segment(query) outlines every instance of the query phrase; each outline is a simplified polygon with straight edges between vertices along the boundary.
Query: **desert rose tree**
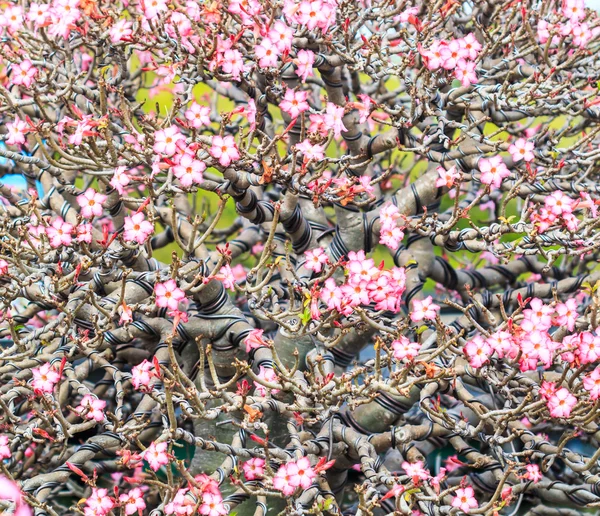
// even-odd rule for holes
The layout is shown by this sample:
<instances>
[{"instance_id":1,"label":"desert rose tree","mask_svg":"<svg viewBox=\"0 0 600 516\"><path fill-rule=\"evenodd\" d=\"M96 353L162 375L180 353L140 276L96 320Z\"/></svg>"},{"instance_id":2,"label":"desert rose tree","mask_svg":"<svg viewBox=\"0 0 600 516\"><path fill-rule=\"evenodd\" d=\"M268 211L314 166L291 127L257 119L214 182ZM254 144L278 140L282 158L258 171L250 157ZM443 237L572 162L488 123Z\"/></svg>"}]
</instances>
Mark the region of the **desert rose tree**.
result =
<instances>
[{"instance_id":1,"label":"desert rose tree","mask_svg":"<svg viewBox=\"0 0 600 516\"><path fill-rule=\"evenodd\" d=\"M597 265L600 249L600 20L581 0L118 0L11 0L0 5L0 176L0 512L22 516L346 514L568 516L593 513L600 504L600 270Z\"/></svg>"}]
</instances>

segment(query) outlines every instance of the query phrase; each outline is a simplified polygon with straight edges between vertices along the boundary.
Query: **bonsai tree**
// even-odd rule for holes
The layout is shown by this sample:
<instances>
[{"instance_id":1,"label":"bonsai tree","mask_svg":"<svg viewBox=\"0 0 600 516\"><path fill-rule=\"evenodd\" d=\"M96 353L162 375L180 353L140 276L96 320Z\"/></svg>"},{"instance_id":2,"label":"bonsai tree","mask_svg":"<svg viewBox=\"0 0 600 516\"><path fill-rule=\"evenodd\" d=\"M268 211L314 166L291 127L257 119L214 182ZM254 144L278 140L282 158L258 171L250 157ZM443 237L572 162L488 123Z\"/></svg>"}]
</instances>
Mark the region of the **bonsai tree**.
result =
<instances>
[{"instance_id":1,"label":"bonsai tree","mask_svg":"<svg viewBox=\"0 0 600 516\"><path fill-rule=\"evenodd\" d=\"M355 514L576 516L600 505L600 356L599 309L600 20L581 0L357 0L52 0L47 3L12 0L1 5L0 185L0 506L5 514L28 515Z\"/></svg>"}]
</instances>

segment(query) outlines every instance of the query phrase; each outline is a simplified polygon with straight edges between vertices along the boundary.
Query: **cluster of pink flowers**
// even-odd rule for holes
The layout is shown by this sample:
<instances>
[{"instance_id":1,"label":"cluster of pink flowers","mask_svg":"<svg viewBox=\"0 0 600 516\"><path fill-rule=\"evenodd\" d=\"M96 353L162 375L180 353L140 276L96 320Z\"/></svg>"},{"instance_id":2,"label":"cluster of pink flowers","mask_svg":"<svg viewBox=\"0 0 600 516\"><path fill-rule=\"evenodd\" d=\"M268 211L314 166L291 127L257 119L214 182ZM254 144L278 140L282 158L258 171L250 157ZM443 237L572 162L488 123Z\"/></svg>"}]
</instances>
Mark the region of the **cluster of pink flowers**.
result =
<instances>
[{"instance_id":1,"label":"cluster of pink flowers","mask_svg":"<svg viewBox=\"0 0 600 516\"><path fill-rule=\"evenodd\" d=\"M531 219L540 234L544 232L556 224L564 225L571 231L575 232L578 229L579 221L573 212L579 206L579 201L572 199L561 191L556 191L545 198L543 207L540 207L537 211L532 213Z\"/></svg>"},{"instance_id":2,"label":"cluster of pink flowers","mask_svg":"<svg viewBox=\"0 0 600 516\"><path fill-rule=\"evenodd\" d=\"M188 488L183 488L179 489L171 501L165 505L164 511L166 516L176 516L197 514L198 513L205 516L223 516L229 513L224 504L222 496L217 482L206 475L202 474L195 477L195 485L192 485ZM192 494L201 499L200 505L197 509L197 503L190 495Z\"/></svg>"},{"instance_id":3,"label":"cluster of pink flowers","mask_svg":"<svg viewBox=\"0 0 600 516\"><path fill-rule=\"evenodd\" d=\"M319 298L326 304L328 310L336 310L345 316L352 313L354 308L361 305L367 306L375 302L375 310L388 310L396 313L400 311L401 297L405 290L406 277L404 268L395 267L390 270L383 269L383 264L376 268L373 258L366 258L364 251L348 253L349 259L345 268L347 275L346 282L339 287L333 277L327 279L319 294Z\"/></svg>"},{"instance_id":4,"label":"cluster of pink flowers","mask_svg":"<svg viewBox=\"0 0 600 516\"><path fill-rule=\"evenodd\" d=\"M442 69L449 71L454 71L454 75L465 87L478 82L475 70L476 66L475 60L476 60L482 47L473 34L471 33L463 38L448 40L435 40L428 49L421 49L421 55L426 63L427 68L432 71L436 71Z\"/></svg>"},{"instance_id":5,"label":"cluster of pink flowers","mask_svg":"<svg viewBox=\"0 0 600 516\"><path fill-rule=\"evenodd\" d=\"M312 484L317 475L308 458L303 457L296 461L281 465L273 478L273 488L282 492L286 496L290 496L295 492L297 488L308 489Z\"/></svg>"},{"instance_id":6,"label":"cluster of pink flowers","mask_svg":"<svg viewBox=\"0 0 600 516\"><path fill-rule=\"evenodd\" d=\"M557 355L571 363L587 364L595 361L600 355L600 339L587 332L566 336L562 343L554 341L548 331L553 325L566 327L569 331L573 330L578 316L576 300L571 299L553 306L544 304L542 300L535 298L530 300L530 308L523 310L523 317L518 324L511 324L512 331L498 330L486 338L477 335L466 343L464 351L472 367L479 368L488 362L494 353L501 359L505 357L514 361L518 356L520 371L534 370L540 365L547 369L551 367ZM570 347L575 351L561 351Z\"/></svg>"},{"instance_id":7,"label":"cluster of pink flowers","mask_svg":"<svg viewBox=\"0 0 600 516\"><path fill-rule=\"evenodd\" d=\"M571 37L573 45L581 48L585 48L592 38L596 36L600 30L598 27L591 28L587 22L583 21L586 16L584 0L564 0L562 4L561 16L556 12L552 12L552 18L544 19L539 20L537 26L537 36L540 44L545 45L551 38L551 44L554 48L560 44L561 39Z\"/></svg>"},{"instance_id":8,"label":"cluster of pink flowers","mask_svg":"<svg viewBox=\"0 0 600 516\"><path fill-rule=\"evenodd\" d=\"M301 26L305 27L310 30L318 28L325 33L336 21L337 0L302 0L299 4L293 0L285 0L283 10L284 15L289 22Z\"/></svg>"},{"instance_id":9,"label":"cluster of pink flowers","mask_svg":"<svg viewBox=\"0 0 600 516\"><path fill-rule=\"evenodd\" d=\"M392 250L397 250L404 237L404 232L397 222L400 217L400 213L398 207L391 203L387 203L380 209L380 220L381 226L379 243L385 245Z\"/></svg>"},{"instance_id":10,"label":"cluster of pink flowers","mask_svg":"<svg viewBox=\"0 0 600 516\"><path fill-rule=\"evenodd\" d=\"M84 512L85 516L105 516L109 514L115 506L115 500L108 495L108 490L104 488L98 488L94 487L92 490L92 494L87 498L85 507L84 508Z\"/></svg>"},{"instance_id":11,"label":"cluster of pink flowers","mask_svg":"<svg viewBox=\"0 0 600 516\"><path fill-rule=\"evenodd\" d=\"M565 387L557 388L556 384L552 382L543 382L539 392L541 397L546 401L549 412L552 417L559 418L568 418L578 401L578 399Z\"/></svg>"}]
</instances>

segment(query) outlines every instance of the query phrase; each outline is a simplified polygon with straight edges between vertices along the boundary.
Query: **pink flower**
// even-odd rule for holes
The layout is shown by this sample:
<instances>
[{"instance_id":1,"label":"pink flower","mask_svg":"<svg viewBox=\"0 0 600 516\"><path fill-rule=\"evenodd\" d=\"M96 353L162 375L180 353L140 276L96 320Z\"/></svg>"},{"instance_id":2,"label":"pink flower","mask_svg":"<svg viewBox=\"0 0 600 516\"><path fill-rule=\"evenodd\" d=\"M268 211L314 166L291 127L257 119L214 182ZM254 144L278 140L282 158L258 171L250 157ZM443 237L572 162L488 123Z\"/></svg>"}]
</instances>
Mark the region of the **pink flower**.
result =
<instances>
[{"instance_id":1,"label":"pink flower","mask_svg":"<svg viewBox=\"0 0 600 516\"><path fill-rule=\"evenodd\" d=\"M154 231L154 227L150 222L146 221L143 212L133 214L131 217L124 217L124 228L123 237L126 242L137 242L139 245L144 244L147 239Z\"/></svg>"},{"instance_id":2,"label":"pink flower","mask_svg":"<svg viewBox=\"0 0 600 516\"><path fill-rule=\"evenodd\" d=\"M291 482L292 476L288 471L287 465L284 464L280 466L273 479L273 485L274 489L281 491L286 496L291 496L296 490L297 486L293 486Z\"/></svg>"},{"instance_id":3,"label":"pink flower","mask_svg":"<svg viewBox=\"0 0 600 516\"><path fill-rule=\"evenodd\" d=\"M305 252L306 260L304 264L306 268L315 272L320 273L324 264L328 263L329 259L324 249L319 247L313 250L309 250Z\"/></svg>"},{"instance_id":4,"label":"pink flower","mask_svg":"<svg viewBox=\"0 0 600 516\"><path fill-rule=\"evenodd\" d=\"M240 159L240 155L233 137L234 136L228 135L224 137L218 135L213 137L212 142L212 146L209 152L216 159L218 159L220 164L225 167L228 167L231 163Z\"/></svg>"},{"instance_id":5,"label":"pink flower","mask_svg":"<svg viewBox=\"0 0 600 516\"><path fill-rule=\"evenodd\" d=\"M147 361L148 360L143 360L141 363L133 367L131 372L132 376L132 385L136 390L140 390L149 387L151 379L155 376L155 371L153 371L153 364Z\"/></svg>"},{"instance_id":6,"label":"pink flower","mask_svg":"<svg viewBox=\"0 0 600 516\"><path fill-rule=\"evenodd\" d=\"M414 463L410 463L405 461L401 465L402 468L411 479L414 485L419 485L421 481L429 479L431 476L428 470L424 468L424 464L423 461L417 461Z\"/></svg>"},{"instance_id":7,"label":"pink flower","mask_svg":"<svg viewBox=\"0 0 600 516\"><path fill-rule=\"evenodd\" d=\"M265 460L261 458L252 458L242 464L242 468L246 479L250 481L258 479L263 478L264 472Z\"/></svg>"},{"instance_id":8,"label":"pink flower","mask_svg":"<svg viewBox=\"0 0 600 516\"><path fill-rule=\"evenodd\" d=\"M279 105L280 109L290 115L292 119L296 118L303 112L309 109L309 106L307 102L308 93L307 91L299 90L287 89L283 99Z\"/></svg>"},{"instance_id":9,"label":"pink flower","mask_svg":"<svg viewBox=\"0 0 600 516\"><path fill-rule=\"evenodd\" d=\"M454 73L455 77L460 81L462 86L465 87L478 82L476 71L475 73L476 63L472 61L467 61L463 59L459 59L456 65Z\"/></svg>"},{"instance_id":10,"label":"pink flower","mask_svg":"<svg viewBox=\"0 0 600 516\"><path fill-rule=\"evenodd\" d=\"M583 384L585 389L590 392L590 397L592 400L596 400L600 398L600 367L596 367L594 370L583 378Z\"/></svg>"},{"instance_id":11,"label":"pink flower","mask_svg":"<svg viewBox=\"0 0 600 516\"><path fill-rule=\"evenodd\" d=\"M163 465L167 465L169 462L169 456L167 450L168 446L168 442L164 442L158 443L152 442L150 446L141 454L142 458L148 462L150 468L154 471L158 471Z\"/></svg>"},{"instance_id":12,"label":"pink flower","mask_svg":"<svg viewBox=\"0 0 600 516\"><path fill-rule=\"evenodd\" d=\"M557 325L566 327L570 331L574 330L576 321L578 316L577 307L578 307L577 302L574 298L570 298L564 303L560 303L556 305L556 315L555 320Z\"/></svg>"},{"instance_id":13,"label":"pink flower","mask_svg":"<svg viewBox=\"0 0 600 516\"><path fill-rule=\"evenodd\" d=\"M88 516L104 516L110 512L115 506L114 500L108 495L108 490L104 488L99 489L93 487L91 496L86 500L85 515Z\"/></svg>"},{"instance_id":14,"label":"pink flower","mask_svg":"<svg viewBox=\"0 0 600 516\"><path fill-rule=\"evenodd\" d=\"M9 274L8 273L9 269L9 265L7 261L3 259L0 259L0 274L3 275Z\"/></svg>"},{"instance_id":15,"label":"pink flower","mask_svg":"<svg viewBox=\"0 0 600 516\"><path fill-rule=\"evenodd\" d=\"M93 228L90 223L79 224L76 228L76 238L77 242L82 243L88 243L88 244L92 242L92 232Z\"/></svg>"},{"instance_id":16,"label":"pink flower","mask_svg":"<svg viewBox=\"0 0 600 516\"><path fill-rule=\"evenodd\" d=\"M311 486L314 479L317 475L312 467L308 458L306 457L302 457L298 461L289 463L287 465L287 472L290 477L290 484L294 487L302 487L303 489L307 489Z\"/></svg>"},{"instance_id":17,"label":"pink flower","mask_svg":"<svg viewBox=\"0 0 600 516\"><path fill-rule=\"evenodd\" d=\"M185 113L185 118L189 121L191 126L197 129L203 126L208 126L211 124L210 115L210 108L207 106L203 106L195 102L193 102L189 109Z\"/></svg>"},{"instance_id":18,"label":"pink flower","mask_svg":"<svg viewBox=\"0 0 600 516\"><path fill-rule=\"evenodd\" d=\"M546 381L543 381L541 385L539 390L539 394L543 399L548 400L556 393L556 387L555 383Z\"/></svg>"},{"instance_id":19,"label":"pink flower","mask_svg":"<svg viewBox=\"0 0 600 516\"><path fill-rule=\"evenodd\" d=\"M53 369L50 363L44 363L41 367L32 369L33 378L32 383L32 387L46 393L52 393L55 385L59 382L60 376L58 372Z\"/></svg>"},{"instance_id":20,"label":"pink flower","mask_svg":"<svg viewBox=\"0 0 600 516\"><path fill-rule=\"evenodd\" d=\"M436 187L440 187L445 186L449 188L453 187L461 176L454 166L447 170L443 167L439 166L437 170L439 177L436 181Z\"/></svg>"},{"instance_id":21,"label":"pink flower","mask_svg":"<svg viewBox=\"0 0 600 516\"><path fill-rule=\"evenodd\" d=\"M166 128L155 132L154 137L155 142L153 148L156 153L169 157L174 155L178 149L178 145L185 142L185 137L180 132L177 126L172 125L172 126Z\"/></svg>"},{"instance_id":22,"label":"pink flower","mask_svg":"<svg viewBox=\"0 0 600 516\"><path fill-rule=\"evenodd\" d=\"M159 283L155 286L156 302L157 306L162 307L166 307L172 310L176 310L180 302L186 297L184 292L178 287L175 279L171 279L163 283Z\"/></svg>"},{"instance_id":23,"label":"pink flower","mask_svg":"<svg viewBox=\"0 0 600 516\"><path fill-rule=\"evenodd\" d=\"M246 345L246 352L250 353L252 349L257 349L261 347L266 347L267 345L262 336L265 330L259 329L253 329L249 334L244 340L244 344Z\"/></svg>"},{"instance_id":24,"label":"pink flower","mask_svg":"<svg viewBox=\"0 0 600 516\"><path fill-rule=\"evenodd\" d=\"M491 185L496 188L500 188L503 179L510 176L510 172L504 163L501 156L495 156L488 159L482 158L479 162L479 168L481 172L480 180L482 184Z\"/></svg>"},{"instance_id":25,"label":"pink flower","mask_svg":"<svg viewBox=\"0 0 600 516\"><path fill-rule=\"evenodd\" d=\"M340 106L337 106L329 101L327 104L326 112L323 118L323 121L325 125L329 130L333 130L335 138L339 138L341 136L341 132L347 131L347 129L344 125L343 121L344 113L344 108Z\"/></svg>"},{"instance_id":26,"label":"pink flower","mask_svg":"<svg viewBox=\"0 0 600 516\"><path fill-rule=\"evenodd\" d=\"M221 267L219 271L214 277L214 278L219 280L223 283L224 287L230 290L235 291L235 276L231 268L228 264Z\"/></svg>"},{"instance_id":27,"label":"pink flower","mask_svg":"<svg viewBox=\"0 0 600 516\"><path fill-rule=\"evenodd\" d=\"M12 455L12 453L10 449L10 441L7 435L0 435L0 460L9 459Z\"/></svg>"},{"instance_id":28,"label":"pink flower","mask_svg":"<svg viewBox=\"0 0 600 516\"><path fill-rule=\"evenodd\" d=\"M534 464L528 464L526 467L526 472L523 476L523 478L527 479L535 483L539 482L543 477L543 476L538 465Z\"/></svg>"},{"instance_id":29,"label":"pink flower","mask_svg":"<svg viewBox=\"0 0 600 516\"><path fill-rule=\"evenodd\" d=\"M422 301L417 299L413 301L413 310L411 314L411 320L414 322L418 322L422 320L434 320L438 311L441 310L439 306L433 303L432 296L429 296Z\"/></svg>"},{"instance_id":30,"label":"pink flower","mask_svg":"<svg viewBox=\"0 0 600 516\"><path fill-rule=\"evenodd\" d=\"M223 54L222 58L220 62L221 67L224 73L230 74L234 80L240 80L241 74L244 70L243 57L239 51L235 49L227 49Z\"/></svg>"},{"instance_id":31,"label":"pink flower","mask_svg":"<svg viewBox=\"0 0 600 516\"><path fill-rule=\"evenodd\" d=\"M584 0L564 0L562 9L563 15L567 18L572 22L576 22L581 20L585 18L585 4Z\"/></svg>"},{"instance_id":32,"label":"pink flower","mask_svg":"<svg viewBox=\"0 0 600 516\"><path fill-rule=\"evenodd\" d=\"M29 88L33 82L34 78L38 71L33 65L29 59L24 59L21 63L13 65L11 78L14 84L18 85L22 85L27 88Z\"/></svg>"},{"instance_id":33,"label":"pink flower","mask_svg":"<svg viewBox=\"0 0 600 516\"><path fill-rule=\"evenodd\" d=\"M104 410L106 406L106 401L97 398L87 393L82 399L79 406L75 410L81 415L85 414L86 419L94 420L100 422L104 421L105 417Z\"/></svg>"},{"instance_id":34,"label":"pink flower","mask_svg":"<svg viewBox=\"0 0 600 516\"><path fill-rule=\"evenodd\" d=\"M511 154L514 161L517 162L521 160L528 162L533 161L535 157L532 151L533 151L535 147L534 143L526 140L520 137L514 144L510 145L509 150Z\"/></svg>"},{"instance_id":35,"label":"pink flower","mask_svg":"<svg viewBox=\"0 0 600 516\"><path fill-rule=\"evenodd\" d=\"M392 341L393 355L396 360L406 361L410 361L417 356L421 346L418 342L411 342L407 337L401 336L399 340Z\"/></svg>"},{"instance_id":36,"label":"pink flower","mask_svg":"<svg viewBox=\"0 0 600 516\"><path fill-rule=\"evenodd\" d=\"M256 57L258 60L259 67L263 68L276 67L278 62L278 58L280 53L277 47L270 39L264 38L259 45L256 45L254 49Z\"/></svg>"},{"instance_id":37,"label":"pink flower","mask_svg":"<svg viewBox=\"0 0 600 516\"><path fill-rule=\"evenodd\" d=\"M296 64L297 68L295 72L302 80L304 83L308 77L313 75L313 68L315 57L315 55L312 51L303 49L298 51L296 59L294 60L294 64Z\"/></svg>"},{"instance_id":38,"label":"pink flower","mask_svg":"<svg viewBox=\"0 0 600 516\"><path fill-rule=\"evenodd\" d=\"M269 367L260 366L259 373L257 377L266 383L275 383L279 381L277 375L273 369ZM267 393L267 387L255 381L253 381L257 395L265 397ZM280 392L280 390L275 388L271 389L269 387L269 391L273 394Z\"/></svg>"},{"instance_id":39,"label":"pink flower","mask_svg":"<svg viewBox=\"0 0 600 516\"><path fill-rule=\"evenodd\" d=\"M568 196L561 191L554 191L545 199L544 203L546 208L553 214L558 216L572 213L574 201Z\"/></svg>"},{"instance_id":40,"label":"pink flower","mask_svg":"<svg viewBox=\"0 0 600 516\"><path fill-rule=\"evenodd\" d=\"M71 244L72 240L73 225L66 222L58 216L46 230L50 243L51 247L56 248L63 246L61 245L67 246Z\"/></svg>"},{"instance_id":41,"label":"pink flower","mask_svg":"<svg viewBox=\"0 0 600 516\"><path fill-rule=\"evenodd\" d=\"M168 516L178 516L185 515L190 516L194 513L196 506L196 502L193 501L191 497L187 497L185 496L189 489L179 489L171 502L165 505L165 514Z\"/></svg>"},{"instance_id":42,"label":"pink flower","mask_svg":"<svg viewBox=\"0 0 600 516\"><path fill-rule=\"evenodd\" d=\"M570 415L573 408L577 404L577 399L567 388L563 387L556 391L556 393L548 400L548 406L551 416L557 418L568 418Z\"/></svg>"},{"instance_id":43,"label":"pink flower","mask_svg":"<svg viewBox=\"0 0 600 516\"><path fill-rule=\"evenodd\" d=\"M199 509L200 514L207 516L220 516L228 514L228 511L223 502L222 498L220 494L204 493L202 497L202 503Z\"/></svg>"},{"instance_id":44,"label":"pink flower","mask_svg":"<svg viewBox=\"0 0 600 516\"><path fill-rule=\"evenodd\" d=\"M110 38L112 43L115 44L121 41L125 41L130 40L133 33L132 26L133 26L132 22L125 19L121 19L113 25L109 31Z\"/></svg>"},{"instance_id":45,"label":"pink flower","mask_svg":"<svg viewBox=\"0 0 600 516\"><path fill-rule=\"evenodd\" d=\"M128 185L130 181L129 175L125 171L126 167L122 166L116 168L113 176L110 181L110 185L118 191L121 196L124 192L124 187Z\"/></svg>"},{"instance_id":46,"label":"pink flower","mask_svg":"<svg viewBox=\"0 0 600 516\"><path fill-rule=\"evenodd\" d=\"M106 201L107 197L106 195L96 192L93 188L88 188L85 192L77 197L77 201L81 208L81 213L84 218L100 217L103 213L103 209L102 204Z\"/></svg>"},{"instance_id":47,"label":"pink flower","mask_svg":"<svg viewBox=\"0 0 600 516\"><path fill-rule=\"evenodd\" d=\"M269 30L268 37L281 53L291 50L294 33L294 30L281 21L276 21Z\"/></svg>"},{"instance_id":48,"label":"pink flower","mask_svg":"<svg viewBox=\"0 0 600 516\"><path fill-rule=\"evenodd\" d=\"M203 161L195 159L191 154L184 153L179 161L179 164L173 168L174 175L176 176L184 187L189 187L193 184L201 184L203 180L203 173L206 168L206 165Z\"/></svg>"},{"instance_id":49,"label":"pink flower","mask_svg":"<svg viewBox=\"0 0 600 516\"><path fill-rule=\"evenodd\" d=\"M468 59L472 60L476 60L482 47L480 43L477 40L473 33L469 33L468 35L464 37L461 41L461 45Z\"/></svg>"},{"instance_id":50,"label":"pink flower","mask_svg":"<svg viewBox=\"0 0 600 516\"><path fill-rule=\"evenodd\" d=\"M146 508L146 504L143 498L143 492L141 488L135 487L128 492L120 495L119 500L121 504L125 509L125 514L128 516L138 513L140 514Z\"/></svg>"},{"instance_id":51,"label":"pink flower","mask_svg":"<svg viewBox=\"0 0 600 516\"><path fill-rule=\"evenodd\" d=\"M8 500L14 502L14 512L9 513L15 516L32 516L34 511L24 502L22 492L16 483L9 479L1 475L0 476L0 500Z\"/></svg>"},{"instance_id":52,"label":"pink flower","mask_svg":"<svg viewBox=\"0 0 600 516\"><path fill-rule=\"evenodd\" d=\"M478 335L466 343L464 351L469 360L469 364L473 367L478 368L485 364L489 359L492 353L492 349L488 342Z\"/></svg>"},{"instance_id":53,"label":"pink flower","mask_svg":"<svg viewBox=\"0 0 600 516\"><path fill-rule=\"evenodd\" d=\"M9 145L17 145L24 144L26 140L25 135L28 129L28 125L25 121L21 121L18 116L16 116L14 122L5 124L8 132L8 138L4 141Z\"/></svg>"},{"instance_id":54,"label":"pink flower","mask_svg":"<svg viewBox=\"0 0 600 516\"><path fill-rule=\"evenodd\" d=\"M295 145L296 150L303 154L303 160L305 164L311 161L319 161L324 159L324 153L325 149L323 145L311 144L309 140L307 139Z\"/></svg>"},{"instance_id":55,"label":"pink flower","mask_svg":"<svg viewBox=\"0 0 600 516\"><path fill-rule=\"evenodd\" d=\"M478 503L474 496L474 492L473 488L469 486L469 487L457 489L455 496L452 501L452 507L455 507L466 513L468 513L473 509L478 507Z\"/></svg>"}]
</instances>

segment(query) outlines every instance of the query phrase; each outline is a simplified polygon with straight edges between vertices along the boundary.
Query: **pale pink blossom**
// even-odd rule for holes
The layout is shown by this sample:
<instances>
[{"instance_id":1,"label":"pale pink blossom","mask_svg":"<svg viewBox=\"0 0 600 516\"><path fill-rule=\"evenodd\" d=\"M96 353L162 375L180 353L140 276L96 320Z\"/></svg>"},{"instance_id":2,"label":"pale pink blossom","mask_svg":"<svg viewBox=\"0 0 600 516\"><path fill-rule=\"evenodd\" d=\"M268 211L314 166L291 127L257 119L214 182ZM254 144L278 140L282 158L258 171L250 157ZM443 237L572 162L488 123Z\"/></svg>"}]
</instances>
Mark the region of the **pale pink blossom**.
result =
<instances>
[{"instance_id":1,"label":"pale pink blossom","mask_svg":"<svg viewBox=\"0 0 600 516\"><path fill-rule=\"evenodd\" d=\"M500 188L501 185L504 178L510 176L510 172L504 163L501 156L494 156L488 159L482 158L479 162L479 168L481 172L480 182L483 184L489 185L495 188Z\"/></svg>"},{"instance_id":2,"label":"pale pink blossom","mask_svg":"<svg viewBox=\"0 0 600 516\"><path fill-rule=\"evenodd\" d=\"M478 503L474 495L474 491L472 487L469 486L465 488L459 488L455 493L455 495L452 501L452 507L455 507L468 514L471 510L478 507Z\"/></svg>"},{"instance_id":3,"label":"pale pink blossom","mask_svg":"<svg viewBox=\"0 0 600 516\"><path fill-rule=\"evenodd\" d=\"M264 476L264 472L265 460L260 458L253 458L241 464L244 474L245 478L250 481L262 478Z\"/></svg>"},{"instance_id":4,"label":"pale pink blossom","mask_svg":"<svg viewBox=\"0 0 600 516\"><path fill-rule=\"evenodd\" d=\"M149 466L153 471L157 471L163 466L169 464L168 443L164 442L158 443L152 442L151 444L141 455L144 460L148 462Z\"/></svg>"},{"instance_id":5,"label":"pale pink blossom","mask_svg":"<svg viewBox=\"0 0 600 516\"><path fill-rule=\"evenodd\" d=\"M141 363L133 367L131 372L132 378L132 383L133 387L137 390L141 390L149 387L150 383L152 379L155 375L154 367L152 363L147 361L148 360L143 360Z\"/></svg>"},{"instance_id":6,"label":"pale pink blossom","mask_svg":"<svg viewBox=\"0 0 600 516\"><path fill-rule=\"evenodd\" d=\"M154 228L152 224L146 220L143 212L133 214L131 217L124 217L124 228L123 237L126 242L136 242L141 245L144 244L148 237L154 232Z\"/></svg>"},{"instance_id":7,"label":"pale pink blossom","mask_svg":"<svg viewBox=\"0 0 600 516\"><path fill-rule=\"evenodd\" d=\"M146 508L146 504L144 500L144 495L142 489L138 487L135 487L127 493L123 493L118 497L122 507L124 507L126 516L130 516L137 513L141 514L144 509Z\"/></svg>"},{"instance_id":8,"label":"pale pink blossom","mask_svg":"<svg viewBox=\"0 0 600 516\"><path fill-rule=\"evenodd\" d=\"M303 265L308 269L313 271L316 273L320 273L324 265L328 263L329 259L324 249L319 247L305 252L306 261Z\"/></svg>"},{"instance_id":9,"label":"pale pink blossom","mask_svg":"<svg viewBox=\"0 0 600 516\"><path fill-rule=\"evenodd\" d=\"M98 422L104 421L105 417L104 410L106 407L106 401L98 399L98 398L87 393L82 399L79 406L76 410L79 414L84 416L87 419L94 420Z\"/></svg>"},{"instance_id":10,"label":"pale pink blossom","mask_svg":"<svg viewBox=\"0 0 600 516\"><path fill-rule=\"evenodd\" d=\"M154 137L154 143L153 150L157 153L169 157L175 154L179 145L185 144L185 138L183 134L181 134L177 126L172 125L164 129L155 132Z\"/></svg>"},{"instance_id":11,"label":"pale pink blossom","mask_svg":"<svg viewBox=\"0 0 600 516\"><path fill-rule=\"evenodd\" d=\"M309 106L307 101L308 93L307 91L301 90L287 89L283 99L279 105L280 109L289 115L293 119L297 118L300 114L309 109Z\"/></svg>"},{"instance_id":12,"label":"pale pink blossom","mask_svg":"<svg viewBox=\"0 0 600 516\"><path fill-rule=\"evenodd\" d=\"M417 356L421 346L418 342L411 342L406 336L401 336L398 340L394 340L392 343L393 355L396 360L405 361L409 361L413 359Z\"/></svg>"},{"instance_id":13,"label":"pale pink blossom","mask_svg":"<svg viewBox=\"0 0 600 516\"><path fill-rule=\"evenodd\" d=\"M20 63L13 65L11 78L13 83L17 85L21 85L27 88L31 87L33 83L35 77L38 72L37 68L34 67L32 63L29 59L25 59Z\"/></svg>"},{"instance_id":14,"label":"pale pink blossom","mask_svg":"<svg viewBox=\"0 0 600 516\"><path fill-rule=\"evenodd\" d=\"M107 196L96 191L92 188L88 188L85 192L77 197L77 201L81 209L81 215L86 218L98 217L103 214L103 204L106 200Z\"/></svg>"},{"instance_id":15,"label":"pale pink blossom","mask_svg":"<svg viewBox=\"0 0 600 516\"><path fill-rule=\"evenodd\" d=\"M185 113L185 117L189 122L192 127L198 129L204 126L208 126L211 124L210 115L210 107L201 105L195 102L193 102L189 109Z\"/></svg>"},{"instance_id":16,"label":"pale pink blossom","mask_svg":"<svg viewBox=\"0 0 600 516\"><path fill-rule=\"evenodd\" d=\"M56 248L63 246L69 246L72 241L72 233L74 228L72 224L66 222L58 216L46 230L46 233L50 241L51 247Z\"/></svg>"},{"instance_id":17,"label":"pale pink blossom","mask_svg":"<svg viewBox=\"0 0 600 516\"><path fill-rule=\"evenodd\" d=\"M246 352L249 353L254 349L258 349L258 348L267 346L267 344L263 337L264 330L260 329L253 329L244 340L244 343L246 347Z\"/></svg>"},{"instance_id":18,"label":"pale pink blossom","mask_svg":"<svg viewBox=\"0 0 600 516\"><path fill-rule=\"evenodd\" d=\"M548 406L551 416L557 418L568 418L570 415L573 408L577 404L577 399L567 388L563 387L556 391L552 397L548 401Z\"/></svg>"},{"instance_id":19,"label":"pale pink blossom","mask_svg":"<svg viewBox=\"0 0 600 516\"><path fill-rule=\"evenodd\" d=\"M163 283L159 283L155 286L156 302L157 306L161 307L166 307L171 310L176 310L178 307L180 302L186 297L184 292L177 285L176 281L174 279L170 279Z\"/></svg>"},{"instance_id":20,"label":"pale pink blossom","mask_svg":"<svg viewBox=\"0 0 600 516\"><path fill-rule=\"evenodd\" d=\"M413 322L418 322L424 320L434 320L436 316L437 312L439 312L440 308L439 306L433 303L432 295L422 300L416 299L413 302L413 310L410 317Z\"/></svg>"},{"instance_id":21,"label":"pale pink blossom","mask_svg":"<svg viewBox=\"0 0 600 516\"><path fill-rule=\"evenodd\" d=\"M240 159L240 154L234 139L230 134L224 137L217 135L212 138L212 145L209 152L216 159L217 159L222 166L227 167L233 162Z\"/></svg>"},{"instance_id":22,"label":"pale pink blossom","mask_svg":"<svg viewBox=\"0 0 600 516\"><path fill-rule=\"evenodd\" d=\"M535 157L533 153L535 146L533 142L520 138L514 144L510 145L509 150L511 154L514 161L517 162L523 159L525 162L529 162L533 161Z\"/></svg>"}]
</instances>

